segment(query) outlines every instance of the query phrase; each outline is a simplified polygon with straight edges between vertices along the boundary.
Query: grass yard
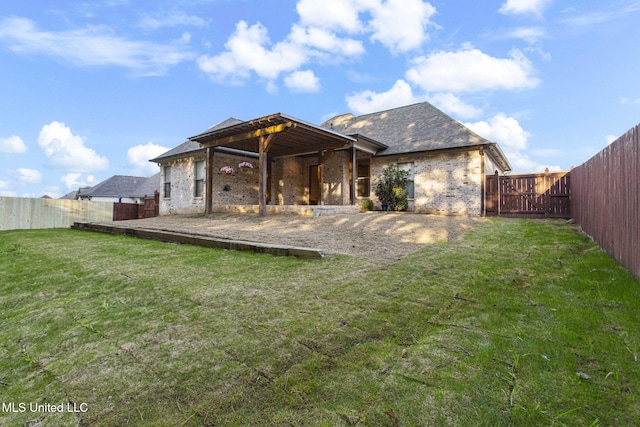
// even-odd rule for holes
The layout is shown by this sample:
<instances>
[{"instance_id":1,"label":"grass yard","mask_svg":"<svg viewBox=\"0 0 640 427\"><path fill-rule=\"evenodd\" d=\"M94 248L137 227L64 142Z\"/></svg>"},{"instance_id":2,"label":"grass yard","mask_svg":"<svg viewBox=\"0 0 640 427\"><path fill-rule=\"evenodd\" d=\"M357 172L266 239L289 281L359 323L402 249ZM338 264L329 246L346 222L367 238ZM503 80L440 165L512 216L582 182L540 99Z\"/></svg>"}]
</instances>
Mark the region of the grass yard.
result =
<instances>
[{"instance_id":1,"label":"grass yard","mask_svg":"<svg viewBox=\"0 0 640 427\"><path fill-rule=\"evenodd\" d=\"M563 222L495 219L476 226L459 241L429 245L392 266L380 267L357 257L332 255L319 262L177 245L69 230L0 231L0 425L75 426L325 425L396 426L430 425L549 426L640 425L640 283L572 226ZM76 412L52 412L61 405Z\"/></svg>"}]
</instances>

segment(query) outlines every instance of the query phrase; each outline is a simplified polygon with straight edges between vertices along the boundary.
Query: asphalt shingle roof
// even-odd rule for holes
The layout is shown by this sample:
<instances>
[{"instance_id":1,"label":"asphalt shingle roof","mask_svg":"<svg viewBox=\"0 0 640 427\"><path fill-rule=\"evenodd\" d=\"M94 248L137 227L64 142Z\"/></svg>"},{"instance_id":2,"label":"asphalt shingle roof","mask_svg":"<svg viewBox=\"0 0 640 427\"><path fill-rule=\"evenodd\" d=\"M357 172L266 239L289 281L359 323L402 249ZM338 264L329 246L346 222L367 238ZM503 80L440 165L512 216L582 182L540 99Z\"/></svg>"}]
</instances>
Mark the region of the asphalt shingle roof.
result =
<instances>
[{"instance_id":1,"label":"asphalt shingle roof","mask_svg":"<svg viewBox=\"0 0 640 427\"><path fill-rule=\"evenodd\" d=\"M378 143L380 149L375 156L383 156L479 146L486 146L496 159L506 170L511 170L508 161L496 143L482 137L429 103L424 102L359 116L348 114L333 117L319 126L345 136L362 137ZM180 157L204 150L198 142L187 141L177 147L150 161L159 162ZM234 118L230 118L203 132L206 133L243 123L243 121ZM219 146L216 150L224 148Z\"/></svg>"},{"instance_id":2,"label":"asphalt shingle roof","mask_svg":"<svg viewBox=\"0 0 640 427\"><path fill-rule=\"evenodd\" d=\"M494 143L478 135L454 119L444 113L429 103L425 102L379 112L358 116L350 114L335 117L325 122L320 126L348 135L362 135L387 145L387 148L378 152L378 156L474 146Z\"/></svg>"},{"instance_id":3,"label":"asphalt shingle roof","mask_svg":"<svg viewBox=\"0 0 640 427\"><path fill-rule=\"evenodd\" d=\"M189 153L204 152L205 150L198 142L187 140L187 141L161 155L148 161L153 162L160 162L172 158L184 157L184 155ZM234 118L229 118L208 129L204 132L209 132L238 124L244 122Z\"/></svg>"},{"instance_id":4,"label":"asphalt shingle roof","mask_svg":"<svg viewBox=\"0 0 640 427\"><path fill-rule=\"evenodd\" d=\"M141 185L145 184L148 178L144 177L115 175L88 189L81 192L82 196L99 197L132 197L137 196L136 191ZM159 181L159 173L158 176L158 183Z\"/></svg>"}]
</instances>

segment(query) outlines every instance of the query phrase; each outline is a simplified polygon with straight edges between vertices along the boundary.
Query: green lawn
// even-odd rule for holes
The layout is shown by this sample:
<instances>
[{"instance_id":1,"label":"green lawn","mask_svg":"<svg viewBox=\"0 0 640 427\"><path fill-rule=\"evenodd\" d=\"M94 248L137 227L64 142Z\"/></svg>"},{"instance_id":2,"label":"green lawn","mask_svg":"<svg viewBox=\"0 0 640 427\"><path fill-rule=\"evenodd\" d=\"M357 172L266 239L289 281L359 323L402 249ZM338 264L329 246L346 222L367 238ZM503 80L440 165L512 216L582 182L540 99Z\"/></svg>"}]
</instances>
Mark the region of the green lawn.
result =
<instances>
[{"instance_id":1,"label":"green lawn","mask_svg":"<svg viewBox=\"0 0 640 427\"><path fill-rule=\"evenodd\" d=\"M0 425L81 426L143 425L188 426L211 425L333 425L390 426L436 425L539 426L640 425L640 283L572 226L563 222L494 219L478 226L457 242L433 244L384 269L359 258L333 255L317 262L211 249L69 230L0 231ZM64 405L79 412L30 411L32 404Z\"/></svg>"}]
</instances>

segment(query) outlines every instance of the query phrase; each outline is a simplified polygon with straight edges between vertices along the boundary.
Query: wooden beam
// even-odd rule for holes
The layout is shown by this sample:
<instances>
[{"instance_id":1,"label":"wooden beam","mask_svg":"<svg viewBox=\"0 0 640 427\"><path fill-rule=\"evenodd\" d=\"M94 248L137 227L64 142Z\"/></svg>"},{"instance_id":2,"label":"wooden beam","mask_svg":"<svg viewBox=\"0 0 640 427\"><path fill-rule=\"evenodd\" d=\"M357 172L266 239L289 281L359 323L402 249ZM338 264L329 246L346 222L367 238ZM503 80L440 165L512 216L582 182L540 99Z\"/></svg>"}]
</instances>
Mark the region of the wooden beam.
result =
<instances>
[{"instance_id":1,"label":"wooden beam","mask_svg":"<svg viewBox=\"0 0 640 427\"><path fill-rule=\"evenodd\" d=\"M279 133L296 126L292 121L255 130L214 140L205 142L200 142L201 145L207 147L212 147L228 145L236 142L273 135Z\"/></svg>"},{"instance_id":2,"label":"wooden beam","mask_svg":"<svg viewBox=\"0 0 640 427\"><path fill-rule=\"evenodd\" d=\"M259 167L258 193L259 216L266 216L267 183L268 151L272 146L272 142L275 136L275 132L266 136L263 135L259 136L259 157L258 161Z\"/></svg>"},{"instance_id":3,"label":"wooden beam","mask_svg":"<svg viewBox=\"0 0 640 427\"><path fill-rule=\"evenodd\" d=\"M206 160L205 164L206 170L205 195L205 213L208 215L212 213L213 209L213 167L214 149L210 147L206 149Z\"/></svg>"}]
</instances>

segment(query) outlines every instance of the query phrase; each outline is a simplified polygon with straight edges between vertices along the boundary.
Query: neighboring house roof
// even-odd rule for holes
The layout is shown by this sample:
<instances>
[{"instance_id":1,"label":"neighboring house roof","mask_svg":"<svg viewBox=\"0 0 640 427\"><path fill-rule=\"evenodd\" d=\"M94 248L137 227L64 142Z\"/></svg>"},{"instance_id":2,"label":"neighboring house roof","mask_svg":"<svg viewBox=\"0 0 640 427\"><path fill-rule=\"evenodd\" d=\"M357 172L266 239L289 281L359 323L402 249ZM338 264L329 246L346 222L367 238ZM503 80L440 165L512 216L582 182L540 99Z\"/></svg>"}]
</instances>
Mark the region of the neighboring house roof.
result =
<instances>
[{"instance_id":1,"label":"neighboring house roof","mask_svg":"<svg viewBox=\"0 0 640 427\"><path fill-rule=\"evenodd\" d=\"M156 190L159 185L159 173L150 178L131 176L115 175L89 189L81 191L80 196L89 197L141 197L147 194L137 190L147 183L148 180L156 179L158 185L154 187ZM153 190L149 193L153 195Z\"/></svg>"},{"instance_id":2,"label":"neighboring house roof","mask_svg":"<svg viewBox=\"0 0 640 427\"><path fill-rule=\"evenodd\" d=\"M131 196L136 197L141 197L150 196L154 195L154 192L159 190L161 182L160 177L160 172L144 180L144 182L135 189Z\"/></svg>"},{"instance_id":3,"label":"neighboring house roof","mask_svg":"<svg viewBox=\"0 0 640 427\"><path fill-rule=\"evenodd\" d=\"M74 200L78 200L80 195L91 188L90 186L86 186L88 187L83 187L76 190L70 192L59 198L61 199Z\"/></svg>"},{"instance_id":4,"label":"neighboring house roof","mask_svg":"<svg viewBox=\"0 0 640 427\"><path fill-rule=\"evenodd\" d=\"M480 136L427 102L392 109L359 116L348 114L337 116L324 122L321 126L349 135L362 135L387 145L388 148L380 150L375 156L382 156L476 146L487 146L506 171L511 169L508 161L495 142L490 141Z\"/></svg>"}]
</instances>

